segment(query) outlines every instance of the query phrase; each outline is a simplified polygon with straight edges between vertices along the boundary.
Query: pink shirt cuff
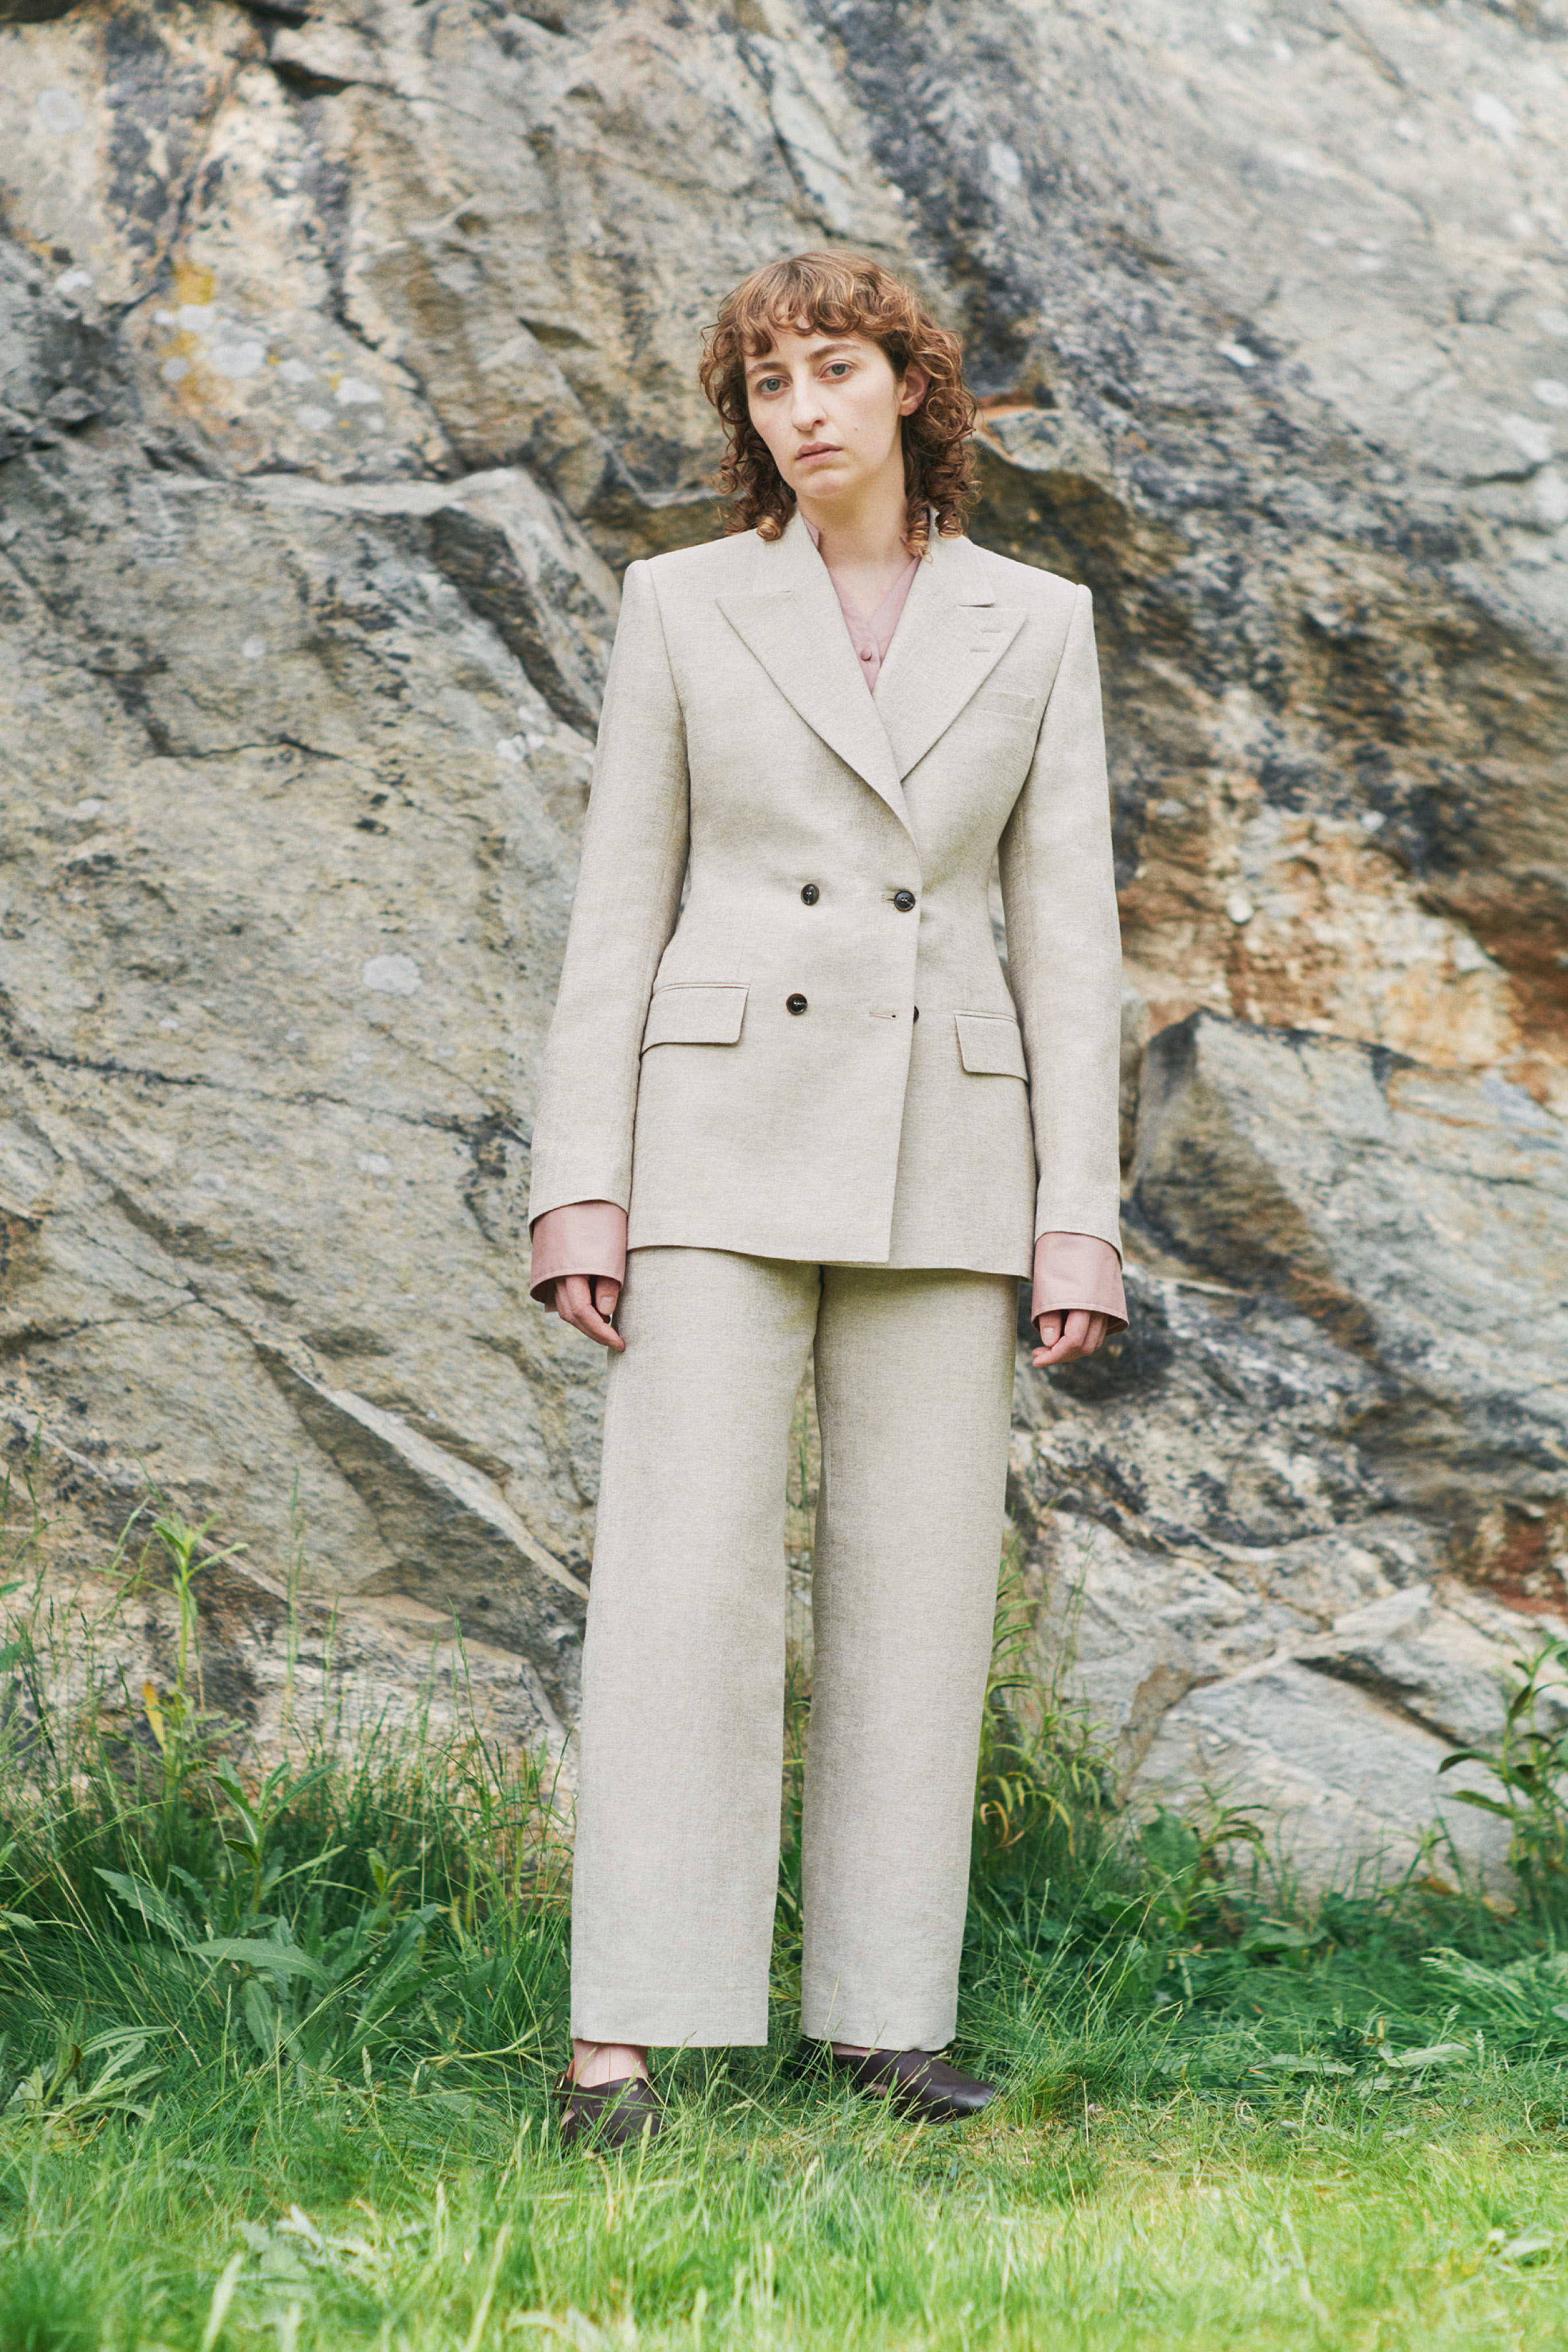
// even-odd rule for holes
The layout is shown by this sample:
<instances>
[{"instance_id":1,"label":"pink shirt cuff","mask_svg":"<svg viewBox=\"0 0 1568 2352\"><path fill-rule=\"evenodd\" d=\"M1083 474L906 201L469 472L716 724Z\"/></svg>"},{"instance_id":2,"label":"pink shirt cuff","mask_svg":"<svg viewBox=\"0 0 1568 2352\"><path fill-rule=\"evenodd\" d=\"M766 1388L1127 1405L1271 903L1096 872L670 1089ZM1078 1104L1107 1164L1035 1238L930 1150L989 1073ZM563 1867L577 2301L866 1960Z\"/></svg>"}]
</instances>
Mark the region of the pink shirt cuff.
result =
<instances>
[{"instance_id":1,"label":"pink shirt cuff","mask_svg":"<svg viewBox=\"0 0 1568 2352\"><path fill-rule=\"evenodd\" d=\"M530 1291L534 1299L546 1307L553 1307L555 1281L567 1275L580 1274L625 1283L627 1223L626 1212L615 1203L601 1200L562 1205L540 1216L532 1225Z\"/></svg>"},{"instance_id":2,"label":"pink shirt cuff","mask_svg":"<svg viewBox=\"0 0 1568 2352\"><path fill-rule=\"evenodd\" d=\"M1119 1255L1111 1245L1097 1236L1058 1231L1038 1235L1035 1247L1031 1321L1048 1311L1087 1310L1106 1315L1118 1331L1128 1328L1128 1318Z\"/></svg>"},{"instance_id":3,"label":"pink shirt cuff","mask_svg":"<svg viewBox=\"0 0 1568 2352\"><path fill-rule=\"evenodd\" d=\"M546 1307L553 1305L553 1285L563 1276L575 1273L625 1283L627 1221L626 1212L611 1202L585 1202L561 1206L538 1219L532 1230L530 1287L532 1297ZM1047 1311L1079 1308L1105 1314L1119 1330L1127 1328L1128 1319L1120 1265L1116 1251L1099 1237L1068 1233L1042 1234L1036 1243L1031 1320Z\"/></svg>"}]
</instances>

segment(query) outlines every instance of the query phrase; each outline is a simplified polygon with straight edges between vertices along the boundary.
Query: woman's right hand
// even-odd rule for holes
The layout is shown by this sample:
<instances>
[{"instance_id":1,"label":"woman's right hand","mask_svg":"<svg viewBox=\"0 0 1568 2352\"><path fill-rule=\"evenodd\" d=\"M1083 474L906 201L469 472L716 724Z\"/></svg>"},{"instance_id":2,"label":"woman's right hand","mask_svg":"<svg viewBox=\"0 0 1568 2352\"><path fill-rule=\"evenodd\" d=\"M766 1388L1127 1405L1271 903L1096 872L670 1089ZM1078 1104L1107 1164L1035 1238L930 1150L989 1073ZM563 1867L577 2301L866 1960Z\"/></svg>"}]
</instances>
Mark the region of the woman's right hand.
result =
<instances>
[{"instance_id":1,"label":"woman's right hand","mask_svg":"<svg viewBox=\"0 0 1568 2352\"><path fill-rule=\"evenodd\" d=\"M617 1352L624 1351L626 1341L614 1328L612 1320L622 1286L607 1277L575 1274L558 1277L555 1286L555 1311L563 1320L593 1340Z\"/></svg>"}]
</instances>

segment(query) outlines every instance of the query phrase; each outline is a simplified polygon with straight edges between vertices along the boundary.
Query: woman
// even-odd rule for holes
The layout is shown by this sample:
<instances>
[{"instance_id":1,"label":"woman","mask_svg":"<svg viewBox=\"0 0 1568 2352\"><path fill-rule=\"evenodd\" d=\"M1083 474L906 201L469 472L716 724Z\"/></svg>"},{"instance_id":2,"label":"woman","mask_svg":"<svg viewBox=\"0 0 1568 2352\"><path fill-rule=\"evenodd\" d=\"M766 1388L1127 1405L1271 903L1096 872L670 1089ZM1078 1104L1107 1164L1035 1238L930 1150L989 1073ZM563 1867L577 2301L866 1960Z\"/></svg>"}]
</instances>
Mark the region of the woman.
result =
<instances>
[{"instance_id":1,"label":"woman","mask_svg":"<svg viewBox=\"0 0 1568 2352\"><path fill-rule=\"evenodd\" d=\"M963 534L974 415L956 341L875 261L821 252L763 268L731 294L708 341L701 379L726 427L727 537L630 566L607 687L577 893L533 1136L533 1295L612 1353L584 1683L573 1941L573 2066L562 2087L563 2139L592 2126L612 2142L659 2125L648 2047L765 2042L782 1758L786 1433L799 1380L814 1357L823 1462L815 1537L813 1701L805 1778L803 2026L856 2085L931 2118L975 2113L993 2093L937 2057L953 2032L974 1776L1000 1555L1018 1280L1033 1273L1037 1366L1090 1355L1124 1318L1118 1245L1119 944L1089 592L975 548ZM1010 961L1003 979L987 907L998 845Z\"/></svg>"}]
</instances>

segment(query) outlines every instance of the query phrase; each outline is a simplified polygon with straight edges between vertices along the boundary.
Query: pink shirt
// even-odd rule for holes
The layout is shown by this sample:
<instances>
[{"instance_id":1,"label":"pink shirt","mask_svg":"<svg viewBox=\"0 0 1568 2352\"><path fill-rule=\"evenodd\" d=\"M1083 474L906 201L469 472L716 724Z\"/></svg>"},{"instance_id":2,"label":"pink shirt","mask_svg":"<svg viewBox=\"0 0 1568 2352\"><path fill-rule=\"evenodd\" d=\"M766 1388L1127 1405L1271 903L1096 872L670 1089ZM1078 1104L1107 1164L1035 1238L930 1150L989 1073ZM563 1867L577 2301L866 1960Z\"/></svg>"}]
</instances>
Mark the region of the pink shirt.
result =
<instances>
[{"instance_id":1,"label":"pink shirt","mask_svg":"<svg viewBox=\"0 0 1568 2352\"><path fill-rule=\"evenodd\" d=\"M530 1279L531 1293L542 1306L552 1306L555 1280L574 1273L624 1282L626 1253L626 1213L614 1202L590 1202L561 1206L536 1222ZM1086 1309L1106 1314L1118 1330L1127 1328L1127 1313L1119 1262L1114 1251L1099 1237L1068 1233L1040 1234L1035 1246L1031 1320L1051 1310ZM849 635L869 690L874 690L921 562L913 555L869 618L863 616L830 572ZM813 542L820 551L820 531L807 521Z\"/></svg>"},{"instance_id":2,"label":"pink shirt","mask_svg":"<svg viewBox=\"0 0 1568 2352\"><path fill-rule=\"evenodd\" d=\"M837 576L830 574L851 641L858 657L868 689L874 690L920 565L920 556L911 556L903 571L869 617L865 617L851 601ZM820 531L808 521L806 528L820 552Z\"/></svg>"}]
</instances>

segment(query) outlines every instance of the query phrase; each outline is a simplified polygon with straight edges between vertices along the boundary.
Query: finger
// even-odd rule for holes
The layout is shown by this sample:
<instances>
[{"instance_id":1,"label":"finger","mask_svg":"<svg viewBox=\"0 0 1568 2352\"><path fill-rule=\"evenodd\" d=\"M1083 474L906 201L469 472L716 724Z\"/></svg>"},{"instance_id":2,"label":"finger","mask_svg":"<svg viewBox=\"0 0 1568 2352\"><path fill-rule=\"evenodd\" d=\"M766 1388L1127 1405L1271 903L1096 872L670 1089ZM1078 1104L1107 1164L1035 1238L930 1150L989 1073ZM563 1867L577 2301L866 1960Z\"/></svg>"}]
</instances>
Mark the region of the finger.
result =
<instances>
[{"instance_id":1,"label":"finger","mask_svg":"<svg viewBox=\"0 0 1568 2352\"><path fill-rule=\"evenodd\" d=\"M580 1328L580 1315L591 1305L587 1277L577 1274L558 1277L555 1287L555 1305L557 1313L563 1320Z\"/></svg>"},{"instance_id":2,"label":"finger","mask_svg":"<svg viewBox=\"0 0 1568 2352\"><path fill-rule=\"evenodd\" d=\"M1055 1347L1060 1337L1061 1318L1058 1312L1047 1311L1034 1318L1038 1338L1031 1357L1032 1363L1037 1368L1047 1362L1049 1349Z\"/></svg>"},{"instance_id":3,"label":"finger","mask_svg":"<svg viewBox=\"0 0 1568 2352\"><path fill-rule=\"evenodd\" d=\"M1079 1360L1095 1354L1106 1336L1107 1319L1103 1314L1081 1310L1071 1314L1065 1337L1067 1347L1062 1361Z\"/></svg>"},{"instance_id":4,"label":"finger","mask_svg":"<svg viewBox=\"0 0 1568 2352\"><path fill-rule=\"evenodd\" d=\"M592 1341L618 1352L624 1351L625 1342L605 1316L601 1314L594 1302L594 1284L587 1276L577 1275L562 1277L557 1282L557 1311L562 1319ZM618 1297L618 1286L610 1284L606 1278L600 1278L604 1287Z\"/></svg>"},{"instance_id":5,"label":"finger","mask_svg":"<svg viewBox=\"0 0 1568 2352\"><path fill-rule=\"evenodd\" d=\"M1046 1344L1035 1352L1032 1360L1037 1367L1053 1368L1074 1362L1093 1352L1104 1334L1105 1318L1088 1310L1076 1309L1065 1312L1058 1311L1039 1319ZM1047 1335L1053 1326L1057 1334L1053 1339ZM1097 1326L1100 1337L1090 1337Z\"/></svg>"},{"instance_id":6,"label":"finger","mask_svg":"<svg viewBox=\"0 0 1568 2352\"><path fill-rule=\"evenodd\" d=\"M581 1274L559 1277L556 1286L556 1311L562 1320L595 1342L622 1352L625 1344L609 1323L597 1311L593 1300L590 1278Z\"/></svg>"},{"instance_id":7,"label":"finger","mask_svg":"<svg viewBox=\"0 0 1568 2352\"><path fill-rule=\"evenodd\" d=\"M1074 1360L1069 1343L1063 1338L1058 1339L1050 1347L1035 1350L1032 1360L1036 1367L1052 1369Z\"/></svg>"},{"instance_id":8,"label":"finger","mask_svg":"<svg viewBox=\"0 0 1568 2352\"><path fill-rule=\"evenodd\" d=\"M580 1328L584 1328L588 1336L615 1352L624 1352L626 1344L622 1336L616 1330L612 1320L619 1295L620 1285L601 1277L594 1286L594 1304L587 1319Z\"/></svg>"},{"instance_id":9,"label":"finger","mask_svg":"<svg viewBox=\"0 0 1568 2352\"><path fill-rule=\"evenodd\" d=\"M611 1324L599 1316L592 1307L585 1307L580 1315L564 1318L584 1336L615 1352L623 1352L626 1343Z\"/></svg>"}]
</instances>

